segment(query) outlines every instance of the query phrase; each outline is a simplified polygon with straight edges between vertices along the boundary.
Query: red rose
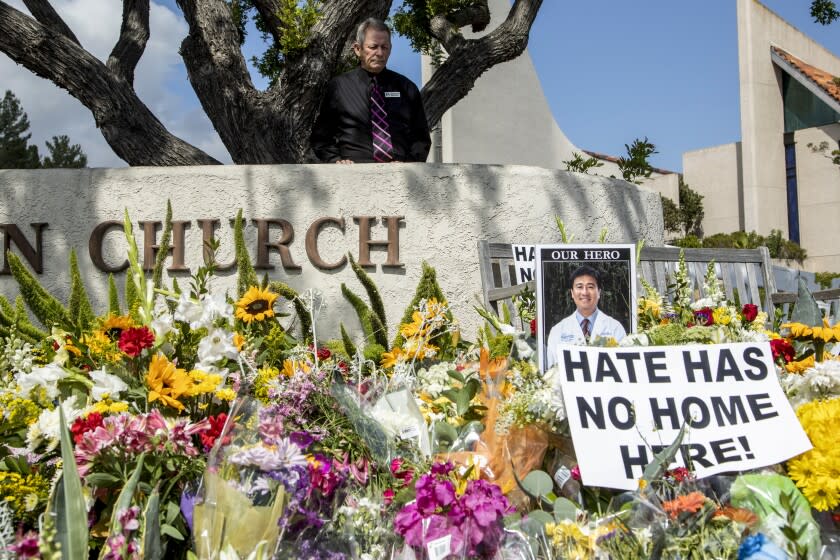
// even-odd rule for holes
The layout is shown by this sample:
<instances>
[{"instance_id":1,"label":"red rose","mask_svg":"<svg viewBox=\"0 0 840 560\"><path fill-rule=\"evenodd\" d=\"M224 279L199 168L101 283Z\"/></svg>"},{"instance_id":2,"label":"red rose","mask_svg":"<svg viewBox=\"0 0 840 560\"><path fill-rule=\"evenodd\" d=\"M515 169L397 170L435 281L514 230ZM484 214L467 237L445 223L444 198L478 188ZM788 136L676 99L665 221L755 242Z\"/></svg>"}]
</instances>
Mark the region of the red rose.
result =
<instances>
[{"instance_id":1,"label":"red rose","mask_svg":"<svg viewBox=\"0 0 840 560\"><path fill-rule=\"evenodd\" d=\"M317 350L317 356L319 360L326 360L330 358L331 354L330 350L324 347L322 347Z\"/></svg>"},{"instance_id":2,"label":"red rose","mask_svg":"<svg viewBox=\"0 0 840 560\"><path fill-rule=\"evenodd\" d=\"M779 361L780 357L783 361L783 363L790 363L795 358L795 350L789 341L785 339L774 339L770 341L771 348L773 355L774 361Z\"/></svg>"},{"instance_id":3,"label":"red rose","mask_svg":"<svg viewBox=\"0 0 840 560\"><path fill-rule=\"evenodd\" d=\"M532 336L536 336L537 332L537 324L536 319L532 319L530 323L530 327L531 333Z\"/></svg>"},{"instance_id":4,"label":"red rose","mask_svg":"<svg viewBox=\"0 0 840 560\"><path fill-rule=\"evenodd\" d=\"M137 357L143 349L152 347L155 340L155 336L149 328L144 326L139 328L131 328L123 330L120 336L118 344L121 351L131 357Z\"/></svg>"},{"instance_id":5,"label":"red rose","mask_svg":"<svg viewBox=\"0 0 840 560\"><path fill-rule=\"evenodd\" d=\"M744 319L748 322L754 321L758 314L758 309L757 305L753 304L745 304L742 309L741 313Z\"/></svg>"}]
</instances>

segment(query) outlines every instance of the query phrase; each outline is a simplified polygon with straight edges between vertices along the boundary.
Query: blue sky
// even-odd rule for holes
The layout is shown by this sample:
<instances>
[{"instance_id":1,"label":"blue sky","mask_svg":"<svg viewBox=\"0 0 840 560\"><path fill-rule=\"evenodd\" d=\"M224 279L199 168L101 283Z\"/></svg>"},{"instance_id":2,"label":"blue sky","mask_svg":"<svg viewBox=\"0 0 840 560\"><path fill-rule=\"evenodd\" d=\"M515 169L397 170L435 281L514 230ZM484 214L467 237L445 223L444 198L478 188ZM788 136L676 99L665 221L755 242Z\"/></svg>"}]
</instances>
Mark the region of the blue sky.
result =
<instances>
[{"instance_id":1,"label":"blue sky","mask_svg":"<svg viewBox=\"0 0 840 560\"><path fill-rule=\"evenodd\" d=\"M653 165L681 172L683 152L740 140L736 13L736 0L641 0L587 0L583 2L544 1L530 36L529 52L542 83L543 92L561 129L580 148L616 155L625 153L624 145L646 135L660 152L652 157ZM174 0L154 0L152 4L152 37L138 68L137 88L141 97L171 131L226 162L230 160L191 88L177 50L187 28ZM2 87L11 89L20 97L32 123L33 141L41 145L54 134L68 134L88 152L90 166L126 165L114 155L95 128L90 112L60 89L0 56ZM89 50L105 59L119 32L119 3L112 0L51 0ZM811 21L809 13L810 0L763 0L769 8L832 51L840 55L840 22L826 28ZM395 37L395 48L389 66L419 82L420 60L404 40ZM253 29L245 46L247 58L262 49L258 33ZM13 5L24 10L21 0L9 0ZM254 72L255 81L259 87L261 80Z\"/></svg>"}]
</instances>

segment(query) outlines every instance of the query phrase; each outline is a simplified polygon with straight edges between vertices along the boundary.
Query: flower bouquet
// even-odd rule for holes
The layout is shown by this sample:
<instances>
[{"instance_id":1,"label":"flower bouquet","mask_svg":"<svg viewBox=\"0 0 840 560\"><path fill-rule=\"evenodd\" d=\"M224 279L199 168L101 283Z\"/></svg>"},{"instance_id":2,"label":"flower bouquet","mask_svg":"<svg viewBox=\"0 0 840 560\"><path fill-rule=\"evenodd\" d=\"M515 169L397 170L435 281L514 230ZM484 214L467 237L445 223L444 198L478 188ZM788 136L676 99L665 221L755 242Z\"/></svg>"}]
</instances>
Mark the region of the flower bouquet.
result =
<instances>
[{"instance_id":1,"label":"flower bouquet","mask_svg":"<svg viewBox=\"0 0 840 560\"><path fill-rule=\"evenodd\" d=\"M210 455L207 468L198 493L198 500L192 512L193 532L196 553L201 560L219 558L220 550L233 551L241 557L246 557L255 552L257 557L269 558L276 547L280 531L278 520L283 514L287 499L285 488L281 482L284 478L295 477L301 469L305 470L307 463L300 446L289 438L277 436L276 419L263 413L257 401L245 399L236 402L227 419L227 424Z\"/></svg>"}]
</instances>

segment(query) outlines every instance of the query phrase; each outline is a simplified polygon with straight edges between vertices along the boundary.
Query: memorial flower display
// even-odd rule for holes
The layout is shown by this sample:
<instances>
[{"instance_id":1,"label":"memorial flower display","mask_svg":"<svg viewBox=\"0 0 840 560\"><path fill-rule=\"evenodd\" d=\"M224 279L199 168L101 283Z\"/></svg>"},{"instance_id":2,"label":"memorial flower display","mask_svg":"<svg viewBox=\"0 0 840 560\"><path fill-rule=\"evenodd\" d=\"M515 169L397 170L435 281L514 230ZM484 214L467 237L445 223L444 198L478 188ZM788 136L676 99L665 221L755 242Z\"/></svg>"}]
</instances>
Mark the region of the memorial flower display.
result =
<instances>
[{"instance_id":1,"label":"memorial flower display","mask_svg":"<svg viewBox=\"0 0 840 560\"><path fill-rule=\"evenodd\" d=\"M213 258L183 286L164 286L157 271L142 271L135 244L129 240L129 271L123 297L111 282L108 310L94 313L71 257L72 294L67 306L48 294L11 254L9 260L22 291L20 301L0 303L0 558L98 557L102 558L301 559L712 558L820 557L810 510L831 510L838 506L836 425L840 362L825 359L796 374L781 366L801 357L805 331L791 326L785 337L770 331L766 315L753 305L733 305L723 296L710 265L701 299L692 294L684 264L678 270L673 294L659 294L647 285L639 303L639 329L618 345L579 347L603 364L622 352L655 352L657 347L728 349L733 361L714 371L744 384L775 381L777 362L781 384L814 448L755 474L704 474L704 458L741 463L765 451L734 435L713 440L700 455L700 426L678 421L676 441L655 441L627 463L632 488L587 485L597 474L580 458L581 440L573 440L581 402L562 398L570 375L556 367L541 373L536 364L533 301L526 293L519 301L524 330L513 326L508 315L478 310L486 322L472 343L463 335L431 268L424 264L423 275L391 340L378 291L364 271L349 259L366 299L344 286L345 296L357 313L361 332L342 326L339 340L321 340L316 325L321 310L317 292L300 294L281 282L259 281L244 250L240 221L236 229L239 275L236 294L215 290ZM730 400L709 400L708 414L731 422L732 431L757 418L773 419L778 407L761 394L733 395ZM632 424L618 405L600 412L593 406L588 412L591 423ZM666 370L651 360L654 381ZM819 331L825 349L836 341ZM767 361L752 352L765 347Z\"/></svg>"}]
</instances>

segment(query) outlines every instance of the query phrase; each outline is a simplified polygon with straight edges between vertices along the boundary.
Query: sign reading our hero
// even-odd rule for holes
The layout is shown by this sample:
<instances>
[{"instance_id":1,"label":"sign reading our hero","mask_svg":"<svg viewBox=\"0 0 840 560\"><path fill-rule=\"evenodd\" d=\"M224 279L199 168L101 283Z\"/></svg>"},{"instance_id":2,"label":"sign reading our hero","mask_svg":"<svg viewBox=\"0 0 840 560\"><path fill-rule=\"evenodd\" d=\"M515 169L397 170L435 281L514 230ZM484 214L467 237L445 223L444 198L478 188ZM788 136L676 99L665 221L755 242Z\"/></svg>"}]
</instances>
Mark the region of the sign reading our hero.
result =
<instances>
[{"instance_id":1,"label":"sign reading our hero","mask_svg":"<svg viewBox=\"0 0 840 560\"><path fill-rule=\"evenodd\" d=\"M684 422L690 426L672 466L690 466L699 478L722 472L746 470L778 463L810 449L811 445L777 380L770 347L768 343L733 343L701 346L604 348L561 345L558 349L559 377L583 482L588 485L630 490L636 489L645 466L653 460L654 455L675 441Z\"/></svg>"}]
</instances>

